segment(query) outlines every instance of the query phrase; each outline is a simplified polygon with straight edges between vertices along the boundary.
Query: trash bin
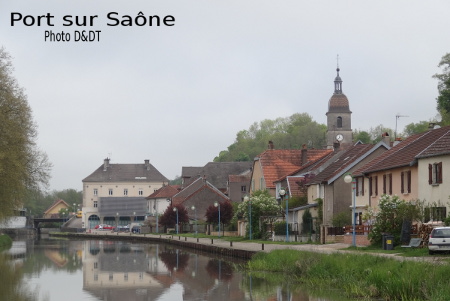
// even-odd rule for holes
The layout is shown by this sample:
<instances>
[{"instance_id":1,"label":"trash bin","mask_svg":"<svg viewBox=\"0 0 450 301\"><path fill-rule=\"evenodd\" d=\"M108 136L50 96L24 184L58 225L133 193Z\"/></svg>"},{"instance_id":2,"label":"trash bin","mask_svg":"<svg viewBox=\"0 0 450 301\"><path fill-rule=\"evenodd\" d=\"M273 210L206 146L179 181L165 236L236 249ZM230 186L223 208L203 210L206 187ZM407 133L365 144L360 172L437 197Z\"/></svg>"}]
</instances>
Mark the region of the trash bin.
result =
<instances>
[{"instance_id":1,"label":"trash bin","mask_svg":"<svg viewBox=\"0 0 450 301\"><path fill-rule=\"evenodd\" d=\"M391 234L387 233L382 233L382 249L385 250L386 250L386 236Z\"/></svg>"},{"instance_id":2,"label":"trash bin","mask_svg":"<svg viewBox=\"0 0 450 301\"><path fill-rule=\"evenodd\" d=\"M390 235L385 235L385 250L393 250L394 246L394 236Z\"/></svg>"}]
</instances>

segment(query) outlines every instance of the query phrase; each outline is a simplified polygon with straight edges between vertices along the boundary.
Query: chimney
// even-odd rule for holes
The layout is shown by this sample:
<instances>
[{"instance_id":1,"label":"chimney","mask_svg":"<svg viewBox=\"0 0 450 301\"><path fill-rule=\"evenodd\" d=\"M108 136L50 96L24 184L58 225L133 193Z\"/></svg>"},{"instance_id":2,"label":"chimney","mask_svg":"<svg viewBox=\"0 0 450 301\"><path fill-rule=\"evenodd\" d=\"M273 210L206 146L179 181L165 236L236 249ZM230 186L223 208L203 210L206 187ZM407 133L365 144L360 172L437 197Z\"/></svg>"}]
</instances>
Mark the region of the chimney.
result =
<instances>
[{"instance_id":1,"label":"chimney","mask_svg":"<svg viewBox=\"0 0 450 301\"><path fill-rule=\"evenodd\" d=\"M382 140L386 145L390 146L390 138L389 133L385 132L382 135Z\"/></svg>"},{"instance_id":2,"label":"chimney","mask_svg":"<svg viewBox=\"0 0 450 301\"><path fill-rule=\"evenodd\" d=\"M147 170L150 170L150 166L149 159L146 159L144 160L145 164Z\"/></svg>"},{"instance_id":3,"label":"chimney","mask_svg":"<svg viewBox=\"0 0 450 301\"><path fill-rule=\"evenodd\" d=\"M103 171L106 171L109 166L109 162L110 160L111 159L107 158L103 160L105 161L104 162Z\"/></svg>"},{"instance_id":4,"label":"chimney","mask_svg":"<svg viewBox=\"0 0 450 301\"><path fill-rule=\"evenodd\" d=\"M307 148L306 144L304 144L302 145L301 154L301 164L304 165L307 163Z\"/></svg>"},{"instance_id":5,"label":"chimney","mask_svg":"<svg viewBox=\"0 0 450 301\"><path fill-rule=\"evenodd\" d=\"M268 149L273 150L274 148L274 146L273 141L269 141L268 144Z\"/></svg>"},{"instance_id":6,"label":"chimney","mask_svg":"<svg viewBox=\"0 0 450 301\"><path fill-rule=\"evenodd\" d=\"M401 142L402 142L402 139L400 138L396 138L393 144L393 146L395 146Z\"/></svg>"}]
</instances>

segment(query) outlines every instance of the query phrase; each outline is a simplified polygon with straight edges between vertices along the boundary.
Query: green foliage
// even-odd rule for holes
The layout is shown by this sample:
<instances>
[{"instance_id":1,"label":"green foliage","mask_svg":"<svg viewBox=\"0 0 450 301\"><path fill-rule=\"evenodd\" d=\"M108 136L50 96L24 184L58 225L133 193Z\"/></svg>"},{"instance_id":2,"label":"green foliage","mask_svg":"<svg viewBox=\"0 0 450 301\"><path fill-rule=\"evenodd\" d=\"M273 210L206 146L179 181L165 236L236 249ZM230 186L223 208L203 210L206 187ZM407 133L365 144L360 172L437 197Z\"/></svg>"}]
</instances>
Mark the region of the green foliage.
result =
<instances>
[{"instance_id":1,"label":"green foliage","mask_svg":"<svg viewBox=\"0 0 450 301\"><path fill-rule=\"evenodd\" d=\"M237 133L235 142L228 147L227 150L221 151L218 156L213 160L216 162L239 161L249 161L265 150L269 141L273 141L277 149L300 149L304 143L311 147L320 148L326 143L325 138L326 126L313 121L311 116L306 113L296 113L289 117L285 118L278 118L274 120L267 119L260 122L252 124L248 130L243 130Z\"/></svg>"},{"instance_id":2,"label":"green foliage","mask_svg":"<svg viewBox=\"0 0 450 301\"><path fill-rule=\"evenodd\" d=\"M10 247L12 244L12 240L8 235L4 234L0 234L0 250L6 247Z\"/></svg>"},{"instance_id":3,"label":"green foliage","mask_svg":"<svg viewBox=\"0 0 450 301\"><path fill-rule=\"evenodd\" d=\"M311 213L309 209L306 209L303 214L302 217L302 234L312 233L313 229L313 224L312 226L313 221Z\"/></svg>"},{"instance_id":4,"label":"green foliage","mask_svg":"<svg viewBox=\"0 0 450 301\"><path fill-rule=\"evenodd\" d=\"M405 126L403 133L403 136L406 137L424 132L428 130L429 124L431 122L425 121L421 121L417 123L411 123Z\"/></svg>"},{"instance_id":5,"label":"green foliage","mask_svg":"<svg viewBox=\"0 0 450 301\"><path fill-rule=\"evenodd\" d=\"M262 273L257 272L267 271L285 275L283 282L291 283L295 280L310 289L321 291L338 289L341 294L348 298L363 300L450 300L450 289L448 285L448 265L444 264L428 263L424 261L417 262L413 261L407 262L385 257L363 254L324 254L312 252L305 252L285 249L287 250L276 250L269 253L260 252L254 255L247 265L252 275L264 277Z\"/></svg>"},{"instance_id":6,"label":"green foliage","mask_svg":"<svg viewBox=\"0 0 450 301\"><path fill-rule=\"evenodd\" d=\"M275 198L269 195L268 191L256 191L247 201L245 200L239 204L237 209L234 214L236 219L243 218L249 221L250 219L250 215L249 214L251 210L251 218L252 223L247 223L246 237L249 237L250 229L250 225L252 228L252 238L256 239L261 238L266 235L265 225L272 225L278 216L282 215L282 208L278 204ZM260 221L262 225L260 229ZM251 209L249 205L251 204Z\"/></svg>"},{"instance_id":7,"label":"green foliage","mask_svg":"<svg viewBox=\"0 0 450 301\"><path fill-rule=\"evenodd\" d=\"M443 72L439 74L436 74L432 77L438 79L438 88L439 94L437 98L437 109L441 114L442 118L442 122L446 125L450 124L450 119L448 119L450 111L450 53L447 53L442 57L438 67L443 68Z\"/></svg>"},{"instance_id":8,"label":"green foliage","mask_svg":"<svg viewBox=\"0 0 450 301\"><path fill-rule=\"evenodd\" d=\"M344 211L334 215L331 221L334 228L335 227L344 227L344 226L352 224L352 220L351 213L350 211Z\"/></svg>"},{"instance_id":9,"label":"green foliage","mask_svg":"<svg viewBox=\"0 0 450 301\"><path fill-rule=\"evenodd\" d=\"M383 233L388 233L394 236L394 243L399 244L402 228L403 221L409 221L411 222L420 219L420 215L421 209L419 204L405 201L400 199L398 196L382 195L379 204L379 212L368 218L374 221L372 230L369 234L369 238L373 244L381 244Z\"/></svg>"},{"instance_id":10,"label":"green foliage","mask_svg":"<svg viewBox=\"0 0 450 301\"><path fill-rule=\"evenodd\" d=\"M176 175L174 179L169 181L169 184L172 185L180 185L182 184L182 180L181 176Z\"/></svg>"},{"instance_id":11,"label":"green foliage","mask_svg":"<svg viewBox=\"0 0 450 301\"><path fill-rule=\"evenodd\" d=\"M275 233L275 235L285 235L286 233L286 221L278 221L280 222L275 222L273 225L273 230ZM288 224L288 233L292 233L291 224Z\"/></svg>"},{"instance_id":12,"label":"green foliage","mask_svg":"<svg viewBox=\"0 0 450 301\"><path fill-rule=\"evenodd\" d=\"M38 149L36 145L37 135L37 128L33 120L32 111L28 103L27 98L22 89L12 75L13 68L9 54L2 48L0 48L0 162L0 205L0 218L12 215L14 210L22 206L21 202L27 190L32 188L39 189L47 187L50 174L51 165L48 160L47 155Z\"/></svg>"},{"instance_id":13,"label":"green foliage","mask_svg":"<svg viewBox=\"0 0 450 301\"><path fill-rule=\"evenodd\" d=\"M361 141L362 143L369 144L373 142L369 133L365 131L361 131L355 130L353 135L354 139L352 139L356 142L357 141Z\"/></svg>"},{"instance_id":14,"label":"green foliage","mask_svg":"<svg viewBox=\"0 0 450 301\"><path fill-rule=\"evenodd\" d=\"M61 199L65 201L70 207L70 212L74 212L77 207L81 208L82 202L82 191L78 191L73 189L67 189L59 191L54 190L50 193L46 193L42 191L38 190L30 189L26 193L23 199L23 206L28 209L28 214L38 217L41 217L46 209L56 200ZM73 208L74 203L77 205Z\"/></svg>"}]
</instances>

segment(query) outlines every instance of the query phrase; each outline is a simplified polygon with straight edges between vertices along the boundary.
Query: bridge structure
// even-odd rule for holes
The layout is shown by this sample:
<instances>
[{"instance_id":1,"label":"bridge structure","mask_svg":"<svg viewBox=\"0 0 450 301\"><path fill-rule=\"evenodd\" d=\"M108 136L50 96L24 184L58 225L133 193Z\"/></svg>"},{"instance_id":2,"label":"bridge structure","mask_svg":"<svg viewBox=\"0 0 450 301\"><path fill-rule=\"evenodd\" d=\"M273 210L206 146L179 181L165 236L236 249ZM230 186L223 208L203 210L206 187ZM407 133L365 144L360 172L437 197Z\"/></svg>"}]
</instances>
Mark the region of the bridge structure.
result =
<instances>
[{"instance_id":1,"label":"bridge structure","mask_svg":"<svg viewBox=\"0 0 450 301\"><path fill-rule=\"evenodd\" d=\"M40 229L39 224L42 223L50 223L54 222L61 223L66 223L71 219L69 218L34 218L32 221L34 228L37 229L38 234L40 234Z\"/></svg>"}]
</instances>

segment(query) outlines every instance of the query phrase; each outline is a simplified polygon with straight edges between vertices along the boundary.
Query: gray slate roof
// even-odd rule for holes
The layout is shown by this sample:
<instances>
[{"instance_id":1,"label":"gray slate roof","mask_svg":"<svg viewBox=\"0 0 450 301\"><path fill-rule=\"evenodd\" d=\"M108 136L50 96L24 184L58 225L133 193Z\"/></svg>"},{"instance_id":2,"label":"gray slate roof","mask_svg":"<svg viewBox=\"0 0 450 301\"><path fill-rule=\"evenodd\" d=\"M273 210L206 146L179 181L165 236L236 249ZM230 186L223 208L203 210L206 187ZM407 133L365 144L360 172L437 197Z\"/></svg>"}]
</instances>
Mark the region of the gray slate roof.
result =
<instances>
[{"instance_id":1,"label":"gray slate roof","mask_svg":"<svg viewBox=\"0 0 450 301\"><path fill-rule=\"evenodd\" d=\"M89 176L82 180L82 182L144 182L168 182L169 180L158 171L153 165L149 163L135 164L110 164L108 163L106 169L104 163L99 167L91 174Z\"/></svg>"}]
</instances>

